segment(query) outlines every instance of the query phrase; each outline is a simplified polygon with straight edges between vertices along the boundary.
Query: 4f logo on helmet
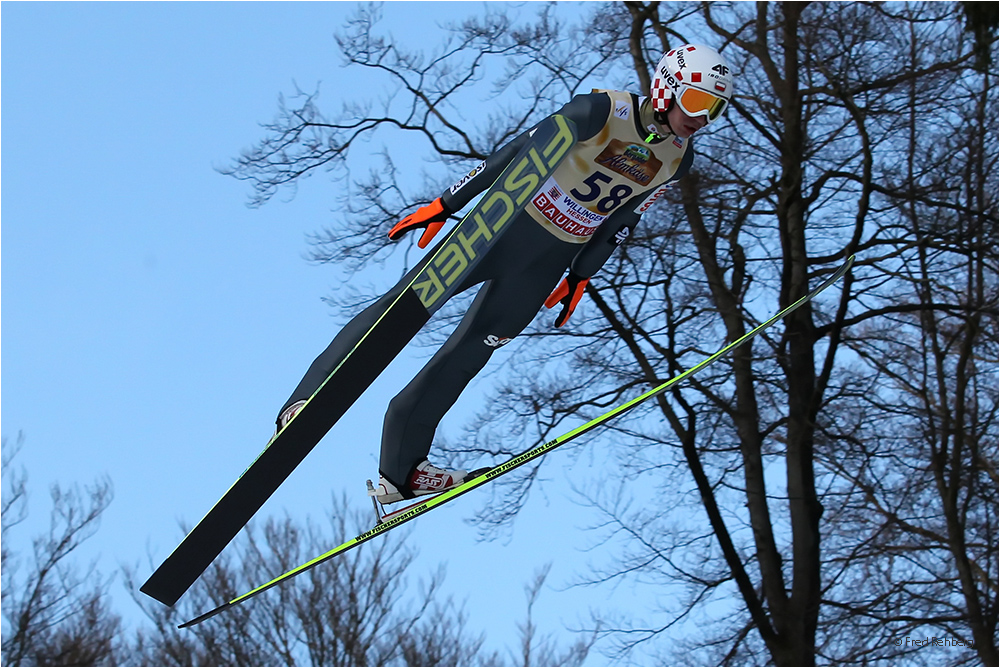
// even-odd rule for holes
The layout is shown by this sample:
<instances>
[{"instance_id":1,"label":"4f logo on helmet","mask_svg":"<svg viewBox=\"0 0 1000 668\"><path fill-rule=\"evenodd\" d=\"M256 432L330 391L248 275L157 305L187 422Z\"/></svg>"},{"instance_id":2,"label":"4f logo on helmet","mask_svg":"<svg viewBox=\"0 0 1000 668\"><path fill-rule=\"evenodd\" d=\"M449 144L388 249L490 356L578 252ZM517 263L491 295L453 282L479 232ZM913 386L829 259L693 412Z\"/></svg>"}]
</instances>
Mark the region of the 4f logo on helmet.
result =
<instances>
[{"instance_id":1,"label":"4f logo on helmet","mask_svg":"<svg viewBox=\"0 0 1000 668\"><path fill-rule=\"evenodd\" d=\"M729 69L726 65L718 64L710 69L717 72L723 76L729 76Z\"/></svg>"}]
</instances>

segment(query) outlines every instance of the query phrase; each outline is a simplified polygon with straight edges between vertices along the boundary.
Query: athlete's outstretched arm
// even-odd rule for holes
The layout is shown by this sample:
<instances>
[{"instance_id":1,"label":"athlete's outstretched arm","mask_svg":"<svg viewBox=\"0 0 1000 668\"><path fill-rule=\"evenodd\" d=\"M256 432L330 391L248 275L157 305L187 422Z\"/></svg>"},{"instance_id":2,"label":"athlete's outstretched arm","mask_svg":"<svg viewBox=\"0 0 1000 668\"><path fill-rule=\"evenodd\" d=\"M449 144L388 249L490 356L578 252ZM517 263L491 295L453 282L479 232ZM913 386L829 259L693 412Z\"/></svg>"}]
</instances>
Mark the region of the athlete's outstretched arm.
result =
<instances>
[{"instance_id":1,"label":"athlete's outstretched arm","mask_svg":"<svg viewBox=\"0 0 1000 668\"><path fill-rule=\"evenodd\" d=\"M529 135L530 130L523 133L499 149L428 205L407 216L394 226L389 233L390 239L395 240L414 230L424 230L418 244L420 248L426 247L441 228L449 217L463 208L477 195L487 189L498 177L523 146ZM611 107L611 100L607 94L592 94L576 96L556 113L567 117L576 124L578 140L585 140L594 136L603 128Z\"/></svg>"},{"instance_id":2,"label":"athlete's outstretched arm","mask_svg":"<svg viewBox=\"0 0 1000 668\"><path fill-rule=\"evenodd\" d=\"M447 211L454 213L460 210L470 202L474 197L488 188L499 176L502 171L517 154L528 137L529 129L492 154L472 171L443 193L440 199ZM576 125L578 141L584 141L594 136L603 128L611 108L611 99L607 94L592 94L578 95L555 113L571 119Z\"/></svg>"},{"instance_id":3,"label":"athlete's outstretched arm","mask_svg":"<svg viewBox=\"0 0 1000 668\"><path fill-rule=\"evenodd\" d=\"M609 216L577 254L570 266L568 274L545 302L546 308L552 308L560 303L563 307L554 323L554 327L561 327L569 319L583 295L584 291L589 280L608 260L616 247L626 240L637 223L640 215L628 209L622 209Z\"/></svg>"}]
</instances>

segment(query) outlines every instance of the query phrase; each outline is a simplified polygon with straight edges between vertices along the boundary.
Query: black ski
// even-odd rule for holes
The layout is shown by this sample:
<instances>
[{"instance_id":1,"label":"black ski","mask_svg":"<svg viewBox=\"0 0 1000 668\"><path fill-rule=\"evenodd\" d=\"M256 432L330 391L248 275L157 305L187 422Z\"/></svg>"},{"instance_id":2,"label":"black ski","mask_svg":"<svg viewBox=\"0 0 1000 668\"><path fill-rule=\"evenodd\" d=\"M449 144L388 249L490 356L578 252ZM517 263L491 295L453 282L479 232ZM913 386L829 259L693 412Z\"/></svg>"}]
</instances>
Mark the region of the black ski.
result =
<instances>
[{"instance_id":1,"label":"black ski","mask_svg":"<svg viewBox=\"0 0 1000 668\"><path fill-rule=\"evenodd\" d=\"M577 140L574 122L556 114L541 122L532 132L532 136L484 196L424 261L420 272L295 416L271 441L217 503L141 587L140 591L168 606L173 606L304 458L453 293L483 255L560 163Z\"/></svg>"},{"instance_id":2,"label":"black ski","mask_svg":"<svg viewBox=\"0 0 1000 668\"><path fill-rule=\"evenodd\" d=\"M647 400L660 394L731 351L743 345L776 322L802 306L841 278L852 266L854 259L852 254L841 267L815 289L709 357L656 387L557 438L529 450L496 467L473 473L472 477L459 486L389 516L370 530L284 574L193 619L181 624L179 629L196 625L302 573L371 539L403 524L434 508L442 505L513 470L596 428L621 415Z\"/></svg>"}]
</instances>

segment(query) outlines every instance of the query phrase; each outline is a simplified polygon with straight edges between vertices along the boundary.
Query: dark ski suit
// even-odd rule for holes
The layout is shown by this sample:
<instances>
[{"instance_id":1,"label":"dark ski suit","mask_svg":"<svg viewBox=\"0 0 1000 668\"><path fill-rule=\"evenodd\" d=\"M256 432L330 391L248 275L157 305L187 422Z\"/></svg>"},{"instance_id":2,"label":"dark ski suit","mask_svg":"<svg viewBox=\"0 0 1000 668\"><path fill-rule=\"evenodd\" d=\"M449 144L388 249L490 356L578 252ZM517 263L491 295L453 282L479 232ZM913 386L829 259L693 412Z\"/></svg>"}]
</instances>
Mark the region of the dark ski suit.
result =
<instances>
[{"instance_id":1,"label":"dark ski suit","mask_svg":"<svg viewBox=\"0 0 1000 668\"><path fill-rule=\"evenodd\" d=\"M602 267L618 244L626 239L644 211L690 168L694 153L689 141L674 136L658 137L639 125L639 96L617 91L599 91L577 96L557 112L575 121L579 139L557 170L520 213L465 280L459 292L483 283L472 305L453 334L411 382L390 402L384 423L379 472L401 490L415 467L427 457L438 423L498 348L508 343L528 325L567 270L588 279ZM434 254L429 252L394 288L348 323L310 368L285 405L310 397ZM457 212L493 183L528 138L526 132L497 151L440 196L448 210Z\"/></svg>"}]
</instances>

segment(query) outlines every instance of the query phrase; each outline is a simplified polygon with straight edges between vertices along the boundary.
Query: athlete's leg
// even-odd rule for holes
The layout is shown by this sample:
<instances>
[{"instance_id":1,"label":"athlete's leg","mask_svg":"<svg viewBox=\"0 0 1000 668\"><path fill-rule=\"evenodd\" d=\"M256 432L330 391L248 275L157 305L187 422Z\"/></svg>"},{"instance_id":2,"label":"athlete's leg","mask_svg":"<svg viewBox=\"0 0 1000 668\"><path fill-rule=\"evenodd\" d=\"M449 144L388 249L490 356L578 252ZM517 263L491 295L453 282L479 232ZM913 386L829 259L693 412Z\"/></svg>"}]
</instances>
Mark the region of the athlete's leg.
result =
<instances>
[{"instance_id":1,"label":"athlete's leg","mask_svg":"<svg viewBox=\"0 0 1000 668\"><path fill-rule=\"evenodd\" d=\"M380 473L399 489L406 483L414 467L427 457L437 425L468 384L482 369L494 351L508 339L516 337L531 321L565 270L568 260L550 257L548 262L537 263L529 269L509 272L499 279L488 281L480 290L471 308L445 344L411 382L390 403L384 424L380 464ZM559 248L556 255L565 255L565 248Z\"/></svg>"},{"instance_id":2,"label":"athlete's leg","mask_svg":"<svg viewBox=\"0 0 1000 668\"><path fill-rule=\"evenodd\" d=\"M392 304L426 263L422 261L402 278L392 289L356 316L340 331L329 345L315 360L279 412L279 415L295 402L310 398L333 371Z\"/></svg>"}]
</instances>

